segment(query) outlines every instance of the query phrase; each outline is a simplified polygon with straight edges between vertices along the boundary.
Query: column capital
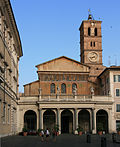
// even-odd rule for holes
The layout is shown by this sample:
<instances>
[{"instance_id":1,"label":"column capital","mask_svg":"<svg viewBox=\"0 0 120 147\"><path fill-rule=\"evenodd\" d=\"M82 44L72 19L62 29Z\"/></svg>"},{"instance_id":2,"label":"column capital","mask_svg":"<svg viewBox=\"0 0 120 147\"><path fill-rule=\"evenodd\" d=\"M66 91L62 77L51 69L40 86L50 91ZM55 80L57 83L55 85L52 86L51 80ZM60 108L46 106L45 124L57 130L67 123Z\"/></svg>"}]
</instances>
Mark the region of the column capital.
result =
<instances>
[{"instance_id":1,"label":"column capital","mask_svg":"<svg viewBox=\"0 0 120 147\"><path fill-rule=\"evenodd\" d=\"M78 108L74 108L74 112L77 113L78 113Z\"/></svg>"},{"instance_id":2,"label":"column capital","mask_svg":"<svg viewBox=\"0 0 120 147\"><path fill-rule=\"evenodd\" d=\"M37 109L40 111L43 109L41 108Z\"/></svg>"},{"instance_id":3,"label":"column capital","mask_svg":"<svg viewBox=\"0 0 120 147\"><path fill-rule=\"evenodd\" d=\"M108 108L108 110L112 110L112 108Z\"/></svg>"}]
</instances>

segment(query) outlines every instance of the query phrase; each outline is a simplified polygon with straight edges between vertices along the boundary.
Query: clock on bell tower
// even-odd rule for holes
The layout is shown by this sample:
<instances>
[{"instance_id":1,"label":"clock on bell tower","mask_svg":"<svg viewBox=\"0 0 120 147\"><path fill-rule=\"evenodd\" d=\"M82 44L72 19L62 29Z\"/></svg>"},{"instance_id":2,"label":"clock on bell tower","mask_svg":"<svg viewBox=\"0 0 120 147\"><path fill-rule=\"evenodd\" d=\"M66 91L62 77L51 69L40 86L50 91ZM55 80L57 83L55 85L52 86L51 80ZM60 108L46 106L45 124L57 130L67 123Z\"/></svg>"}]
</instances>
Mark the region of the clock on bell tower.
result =
<instances>
[{"instance_id":1,"label":"clock on bell tower","mask_svg":"<svg viewBox=\"0 0 120 147\"><path fill-rule=\"evenodd\" d=\"M80 44L81 56L80 54L81 58L81 63L84 63L90 65L90 66L95 65L102 65L102 42L101 27L101 23L103 22L95 20L92 19L92 15L90 14L89 13L88 20L84 20L81 25L79 29L80 31Z\"/></svg>"}]
</instances>

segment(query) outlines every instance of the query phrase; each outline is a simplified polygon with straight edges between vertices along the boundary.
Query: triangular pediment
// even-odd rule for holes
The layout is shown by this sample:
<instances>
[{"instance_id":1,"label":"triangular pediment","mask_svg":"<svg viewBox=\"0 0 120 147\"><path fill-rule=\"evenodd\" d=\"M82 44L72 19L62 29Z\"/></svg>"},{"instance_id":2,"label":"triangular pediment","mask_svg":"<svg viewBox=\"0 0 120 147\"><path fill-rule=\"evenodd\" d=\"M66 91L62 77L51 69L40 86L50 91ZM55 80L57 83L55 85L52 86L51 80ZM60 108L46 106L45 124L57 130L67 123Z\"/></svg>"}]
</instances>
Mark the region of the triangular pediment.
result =
<instances>
[{"instance_id":1,"label":"triangular pediment","mask_svg":"<svg viewBox=\"0 0 120 147\"><path fill-rule=\"evenodd\" d=\"M38 71L61 71L61 72L63 71L68 72L66 71L71 72L89 72L89 66L88 66L77 61L67 57L63 56L62 57L56 58L47 62L40 64L36 66L38 69Z\"/></svg>"}]
</instances>

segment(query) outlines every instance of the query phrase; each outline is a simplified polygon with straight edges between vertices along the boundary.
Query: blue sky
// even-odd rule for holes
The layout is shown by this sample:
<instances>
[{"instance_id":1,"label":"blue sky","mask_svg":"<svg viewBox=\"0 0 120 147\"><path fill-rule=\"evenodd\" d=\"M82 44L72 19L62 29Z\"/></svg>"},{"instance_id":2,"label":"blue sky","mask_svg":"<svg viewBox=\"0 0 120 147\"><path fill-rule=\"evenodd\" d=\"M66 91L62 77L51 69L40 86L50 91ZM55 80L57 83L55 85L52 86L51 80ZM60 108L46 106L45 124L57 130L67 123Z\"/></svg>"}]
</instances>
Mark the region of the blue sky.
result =
<instances>
[{"instance_id":1,"label":"blue sky","mask_svg":"<svg viewBox=\"0 0 120 147\"><path fill-rule=\"evenodd\" d=\"M20 35L22 44L23 52L23 56L20 60L20 66L19 64L20 69L19 78L20 86L19 88L20 92L23 92L23 85L31 82L37 80L36 65L63 55L76 60L80 62L80 45L79 43L80 39L80 35L79 28L82 20L87 20L88 16L88 9L90 8L93 16L95 20L102 20L102 37L103 59L103 63L105 66L109 66L109 60L112 66L115 64L120 65L120 57L119 59L120 53L120 0L98 0L100 1L94 0L11 0L11 2L14 14Z\"/></svg>"}]
</instances>

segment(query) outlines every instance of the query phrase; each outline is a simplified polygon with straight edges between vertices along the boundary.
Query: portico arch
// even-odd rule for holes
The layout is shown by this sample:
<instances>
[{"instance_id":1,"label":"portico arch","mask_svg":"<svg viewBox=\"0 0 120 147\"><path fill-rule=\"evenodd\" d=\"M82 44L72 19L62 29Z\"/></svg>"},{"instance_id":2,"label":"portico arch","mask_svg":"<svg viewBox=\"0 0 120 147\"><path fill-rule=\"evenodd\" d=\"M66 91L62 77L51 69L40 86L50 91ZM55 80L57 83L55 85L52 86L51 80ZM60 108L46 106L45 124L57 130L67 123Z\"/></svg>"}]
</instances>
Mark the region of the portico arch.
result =
<instances>
[{"instance_id":1,"label":"portico arch","mask_svg":"<svg viewBox=\"0 0 120 147\"><path fill-rule=\"evenodd\" d=\"M103 131L105 131L105 133L108 133L108 114L105 110L101 109L102 110L98 110L96 114L96 125L97 131L98 133L98 129L99 125L103 127Z\"/></svg>"},{"instance_id":2,"label":"portico arch","mask_svg":"<svg viewBox=\"0 0 120 147\"><path fill-rule=\"evenodd\" d=\"M29 110L25 112L24 117L24 127L26 127L28 131L33 131L37 129L37 117L36 112L32 110Z\"/></svg>"},{"instance_id":3,"label":"portico arch","mask_svg":"<svg viewBox=\"0 0 120 147\"><path fill-rule=\"evenodd\" d=\"M70 110L66 109L62 111L61 114L61 133L72 133L73 131L73 114Z\"/></svg>"},{"instance_id":4,"label":"portico arch","mask_svg":"<svg viewBox=\"0 0 120 147\"><path fill-rule=\"evenodd\" d=\"M89 132L90 130L90 114L86 109L82 109L84 110L79 111L78 116L78 126L80 126L83 130L85 132Z\"/></svg>"},{"instance_id":5,"label":"portico arch","mask_svg":"<svg viewBox=\"0 0 120 147\"><path fill-rule=\"evenodd\" d=\"M48 109L44 112L43 117L43 129L47 130L46 129L48 128L49 130L53 129L56 123L56 116L54 111L50 109Z\"/></svg>"}]
</instances>

